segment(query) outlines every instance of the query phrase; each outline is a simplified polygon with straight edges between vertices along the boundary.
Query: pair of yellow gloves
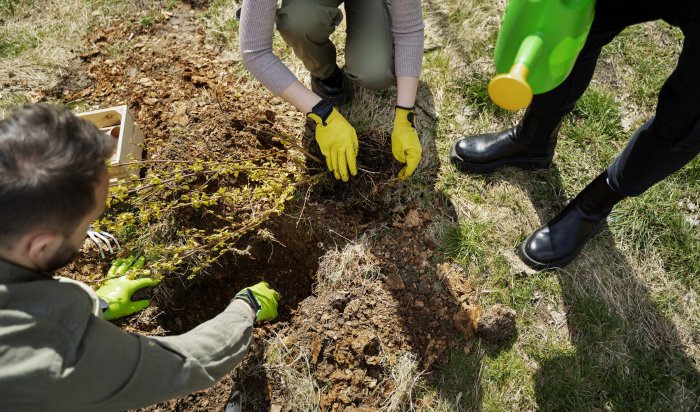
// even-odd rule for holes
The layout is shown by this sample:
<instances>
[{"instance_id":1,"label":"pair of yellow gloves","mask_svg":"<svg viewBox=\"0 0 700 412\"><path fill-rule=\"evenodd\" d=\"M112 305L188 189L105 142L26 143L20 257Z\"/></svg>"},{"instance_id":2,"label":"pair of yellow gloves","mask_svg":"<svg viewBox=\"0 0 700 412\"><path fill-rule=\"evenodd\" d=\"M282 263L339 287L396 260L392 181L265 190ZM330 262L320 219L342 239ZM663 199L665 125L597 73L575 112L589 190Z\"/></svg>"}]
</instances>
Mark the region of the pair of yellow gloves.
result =
<instances>
[{"instance_id":1,"label":"pair of yellow gloves","mask_svg":"<svg viewBox=\"0 0 700 412\"><path fill-rule=\"evenodd\" d=\"M349 180L349 175L355 176L357 173L356 158L358 151L358 141L356 131L334 107L331 112L324 119L318 114L312 112L307 115L317 123L316 134L316 140L326 160L328 169L334 173L336 179ZM405 179L412 175L420 162L422 151L418 135L414 126L414 113L412 109L397 107L391 140L393 157L398 161L407 165L399 172L398 178Z\"/></svg>"}]
</instances>

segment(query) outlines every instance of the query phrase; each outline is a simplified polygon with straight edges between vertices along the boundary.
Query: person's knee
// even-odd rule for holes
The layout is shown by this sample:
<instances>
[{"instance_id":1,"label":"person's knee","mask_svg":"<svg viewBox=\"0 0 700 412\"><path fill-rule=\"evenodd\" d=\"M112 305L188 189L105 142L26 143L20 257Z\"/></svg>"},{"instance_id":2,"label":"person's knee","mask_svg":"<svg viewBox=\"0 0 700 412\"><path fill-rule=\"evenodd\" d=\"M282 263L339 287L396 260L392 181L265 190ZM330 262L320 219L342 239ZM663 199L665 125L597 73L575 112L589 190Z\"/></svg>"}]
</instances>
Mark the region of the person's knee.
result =
<instances>
[{"instance_id":1,"label":"person's knee","mask_svg":"<svg viewBox=\"0 0 700 412\"><path fill-rule=\"evenodd\" d=\"M288 39L298 39L306 37L306 33L307 33L313 30L315 23L314 19L302 17L304 13L308 13L311 8L306 3L300 2L302 3L286 6L280 9L277 14L277 19L276 23L277 29L285 40Z\"/></svg>"},{"instance_id":2,"label":"person's knee","mask_svg":"<svg viewBox=\"0 0 700 412\"><path fill-rule=\"evenodd\" d=\"M362 65L350 65L346 66L346 72L351 79L360 86L372 90L382 90L388 88L396 83L396 79L390 64L383 65L373 64L366 64Z\"/></svg>"},{"instance_id":3,"label":"person's knee","mask_svg":"<svg viewBox=\"0 0 700 412\"><path fill-rule=\"evenodd\" d=\"M318 5L311 2L303 1L297 1L281 7L277 13L276 22L277 29L286 41L295 40L303 40L307 39L317 42L321 42L327 39L342 19L342 13L336 8L332 8Z\"/></svg>"}]
</instances>

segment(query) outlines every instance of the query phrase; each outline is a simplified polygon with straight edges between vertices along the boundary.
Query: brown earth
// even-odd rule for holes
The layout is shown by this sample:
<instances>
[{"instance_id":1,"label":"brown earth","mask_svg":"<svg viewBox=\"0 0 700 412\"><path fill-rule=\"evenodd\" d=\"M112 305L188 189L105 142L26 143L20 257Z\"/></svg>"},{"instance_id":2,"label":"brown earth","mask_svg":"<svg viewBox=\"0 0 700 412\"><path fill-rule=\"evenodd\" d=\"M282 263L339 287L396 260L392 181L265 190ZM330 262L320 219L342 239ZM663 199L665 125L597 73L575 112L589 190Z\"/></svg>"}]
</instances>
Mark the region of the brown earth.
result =
<instances>
[{"instance_id":1,"label":"brown earth","mask_svg":"<svg viewBox=\"0 0 700 412\"><path fill-rule=\"evenodd\" d=\"M448 199L431 189L417 195L394 177L399 169L391 154L387 135L379 130L360 131L359 175L349 184L339 183L326 174L316 184L302 187L285 212L239 242L239 248L250 247L247 255L228 255L210 275L166 283L150 293L154 301L147 310L117 323L125 330L147 334L180 334L216 315L239 289L264 278L283 294L279 321L256 328L255 340L244 364L210 389L145 409L149 411L221 411L233 390L243 392L246 411L293 410L288 384L279 372L263 366L270 366L265 344L283 343L282 363L304 374L307 369L319 385L321 410L377 410L397 387L390 370L401 356L411 353L428 373L446 360L446 352L460 334L467 340L474 338L481 310L476 304L475 288L459 265L443 261L432 228L435 213L453 214ZM110 27L94 30L88 39L88 51L57 87L45 94L67 103L85 102L100 108L127 103L144 133L147 159L208 159L233 153L248 156L275 152L278 163L292 162L299 151L286 148L278 137L302 135L304 117L249 79L239 61L223 59L221 50L206 41L205 28L188 6L182 6L147 29L138 25L138 18L115 21ZM107 269L109 257L102 260L88 242L77 261L61 273L90 282ZM356 242L363 251L338 280L329 281L325 272L344 253L352 255ZM309 175L324 173L322 166L308 158ZM308 130L303 145L318 156ZM205 7L208 2L191 1L194 6ZM308 364L294 361L307 356Z\"/></svg>"}]
</instances>

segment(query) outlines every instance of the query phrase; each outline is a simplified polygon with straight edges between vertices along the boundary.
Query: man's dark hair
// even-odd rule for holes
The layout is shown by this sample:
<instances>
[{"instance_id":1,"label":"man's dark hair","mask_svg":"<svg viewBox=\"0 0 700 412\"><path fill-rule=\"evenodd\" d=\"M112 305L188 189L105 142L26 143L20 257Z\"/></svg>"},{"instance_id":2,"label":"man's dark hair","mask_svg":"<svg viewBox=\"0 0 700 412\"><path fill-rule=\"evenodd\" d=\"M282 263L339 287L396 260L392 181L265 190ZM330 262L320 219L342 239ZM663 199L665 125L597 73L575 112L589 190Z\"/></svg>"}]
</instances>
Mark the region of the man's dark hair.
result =
<instances>
[{"instance_id":1,"label":"man's dark hair","mask_svg":"<svg viewBox=\"0 0 700 412\"><path fill-rule=\"evenodd\" d=\"M115 145L114 138L105 134L90 122L77 117L65 108L59 108L46 104L33 104L19 109L9 117L0 121L0 246L10 248L18 238L32 230L42 228L58 231L66 235L72 233L76 226L95 206L95 186L106 171L106 160L110 157Z\"/></svg>"}]
</instances>

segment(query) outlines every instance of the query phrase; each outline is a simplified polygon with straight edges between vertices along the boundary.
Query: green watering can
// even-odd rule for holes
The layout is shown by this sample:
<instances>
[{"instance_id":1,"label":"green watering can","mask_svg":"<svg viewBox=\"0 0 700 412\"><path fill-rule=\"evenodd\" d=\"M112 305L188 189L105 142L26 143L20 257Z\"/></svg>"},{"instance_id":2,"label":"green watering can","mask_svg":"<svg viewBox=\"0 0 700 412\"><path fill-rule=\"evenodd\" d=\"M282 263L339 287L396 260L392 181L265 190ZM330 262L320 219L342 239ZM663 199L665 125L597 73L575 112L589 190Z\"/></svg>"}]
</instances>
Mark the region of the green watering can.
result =
<instances>
[{"instance_id":1,"label":"green watering can","mask_svg":"<svg viewBox=\"0 0 700 412\"><path fill-rule=\"evenodd\" d=\"M564 81L569 74L585 42L594 17L595 0L510 0L506 8L495 51L495 64L498 75L491 80L488 87L490 98L499 106L508 110L517 110L525 108L530 104L533 94L540 94L552 90Z\"/></svg>"}]
</instances>

